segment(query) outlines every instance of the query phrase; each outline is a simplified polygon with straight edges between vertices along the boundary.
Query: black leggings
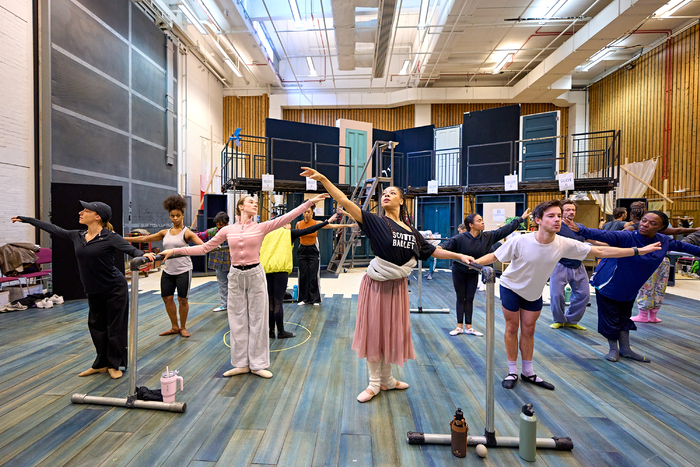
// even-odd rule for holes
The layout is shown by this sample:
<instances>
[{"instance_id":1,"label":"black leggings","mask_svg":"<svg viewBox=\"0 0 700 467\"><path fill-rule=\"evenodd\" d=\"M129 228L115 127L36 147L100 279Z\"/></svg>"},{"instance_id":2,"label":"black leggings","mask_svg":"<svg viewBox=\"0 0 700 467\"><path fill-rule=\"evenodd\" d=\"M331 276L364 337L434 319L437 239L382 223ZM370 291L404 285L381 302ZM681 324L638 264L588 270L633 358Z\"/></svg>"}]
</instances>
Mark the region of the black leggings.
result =
<instances>
[{"instance_id":1,"label":"black leggings","mask_svg":"<svg viewBox=\"0 0 700 467\"><path fill-rule=\"evenodd\" d=\"M88 294L88 302L89 308L88 325L97 355L92 367L96 369L107 367L115 369L127 366L127 348L128 314L129 304L127 283L124 279L123 282L107 292L96 294Z\"/></svg>"},{"instance_id":2,"label":"black leggings","mask_svg":"<svg viewBox=\"0 0 700 467\"><path fill-rule=\"evenodd\" d=\"M452 279L457 298L456 303L457 324L462 324L463 320L466 324L471 325L473 312L473 303L478 283L478 274L468 274L454 268L452 270Z\"/></svg>"},{"instance_id":3,"label":"black leggings","mask_svg":"<svg viewBox=\"0 0 700 467\"><path fill-rule=\"evenodd\" d=\"M276 324L278 333L284 332L283 319L284 321L283 308L284 297L287 287L289 273L284 272L266 273L267 286L269 299L269 324L270 332L274 332Z\"/></svg>"},{"instance_id":4,"label":"black leggings","mask_svg":"<svg viewBox=\"0 0 700 467\"><path fill-rule=\"evenodd\" d=\"M321 297L319 287L320 253L315 245L300 245L297 251L298 265L298 277L299 293L298 300L308 304L321 303Z\"/></svg>"}]
</instances>

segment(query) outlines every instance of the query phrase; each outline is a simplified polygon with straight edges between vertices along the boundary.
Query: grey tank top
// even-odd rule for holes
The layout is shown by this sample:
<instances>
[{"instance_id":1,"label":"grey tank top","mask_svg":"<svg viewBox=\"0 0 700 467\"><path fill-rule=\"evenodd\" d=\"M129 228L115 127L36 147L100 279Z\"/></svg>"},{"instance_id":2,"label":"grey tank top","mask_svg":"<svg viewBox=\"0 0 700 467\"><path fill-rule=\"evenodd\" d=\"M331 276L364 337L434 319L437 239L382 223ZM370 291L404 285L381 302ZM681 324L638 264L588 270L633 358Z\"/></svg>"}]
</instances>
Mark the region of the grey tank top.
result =
<instances>
[{"instance_id":1,"label":"grey tank top","mask_svg":"<svg viewBox=\"0 0 700 467\"><path fill-rule=\"evenodd\" d=\"M178 275L189 271L193 269L191 257L187 256L178 258L168 259L165 263L163 271L170 275ZM169 229L162 241L164 249L169 249L187 247L188 245L184 238L185 233L188 229L184 227L181 232L172 236Z\"/></svg>"}]
</instances>

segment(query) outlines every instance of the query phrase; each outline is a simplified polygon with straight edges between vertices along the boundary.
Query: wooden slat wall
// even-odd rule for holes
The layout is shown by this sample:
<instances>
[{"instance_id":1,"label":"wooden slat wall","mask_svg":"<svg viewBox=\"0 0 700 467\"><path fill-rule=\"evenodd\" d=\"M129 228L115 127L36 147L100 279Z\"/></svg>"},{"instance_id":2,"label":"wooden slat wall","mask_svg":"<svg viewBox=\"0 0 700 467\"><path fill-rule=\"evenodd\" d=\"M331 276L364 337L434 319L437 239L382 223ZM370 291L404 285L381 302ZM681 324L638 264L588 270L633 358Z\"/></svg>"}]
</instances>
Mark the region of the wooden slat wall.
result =
<instances>
[{"instance_id":1,"label":"wooden slat wall","mask_svg":"<svg viewBox=\"0 0 700 467\"><path fill-rule=\"evenodd\" d=\"M313 124L331 126L335 126L338 119L345 119L365 122L373 124L373 128L388 131L394 131L406 129L414 127L415 117L415 109L414 105L405 105L400 107L384 109L374 108L323 109L283 109L283 120Z\"/></svg>"},{"instance_id":2,"label":"wooden slat wall","mask_svg":"<svg viewBox=\"0 0 700 467\"><path fill-rule=\"evenodd\" d=\"M630 163L664 156L664 98L666 87L667 45L663 44L634 61L635 68L631 70L621 69L591 86L589 95L590 105L590 131L621 129L621 158L629 157ZM668 165L669 193L677 187L688 188L688 192L678 195L670 195L677 200L670 208L676 215L700 210L700 198L679 198L683 196L700 196L700 133L698 129L700 122L700 26L696 25L672 39L673 62L670 75L672 82L670 132L670 147ZM660 160L652 182L653 186L661 191L663 186L663 160ZM645 195L650 198L659 198L649 189Z\"/></svg>"},{"instance_id":3,"label":"wooden slat wall","mask_svg":"<svg viewBox=\"0 0 700 467\"><path fill-rule=\"evenodd\" d=\"M269 115L269 95L261 95L259 96L247 96L243 97L229 96L224 97L223 114L223 133L226 140L232 135L237 128L241 127L241 134L256 136L265 136L265 120Z\"/></svg>"}]
</instances>

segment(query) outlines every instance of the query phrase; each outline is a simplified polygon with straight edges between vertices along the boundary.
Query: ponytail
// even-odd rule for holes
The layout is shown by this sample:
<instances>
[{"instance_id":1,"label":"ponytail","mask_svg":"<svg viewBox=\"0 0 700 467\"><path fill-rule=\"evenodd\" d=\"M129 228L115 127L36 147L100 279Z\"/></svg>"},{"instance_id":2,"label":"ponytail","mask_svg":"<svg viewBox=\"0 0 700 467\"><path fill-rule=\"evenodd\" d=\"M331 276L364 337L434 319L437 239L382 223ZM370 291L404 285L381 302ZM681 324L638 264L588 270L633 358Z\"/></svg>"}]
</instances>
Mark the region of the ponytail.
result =
<instances>
[{"instance_id":1,"label":"ponytail","mask_svg":"<svg viewBox=\"0 0 700 467\"><path fill-rule=\"evenodd\" d=\"M103 225L103 227L110 231L114 232L114 228L111 223L107 221Z\"/></svg>"}]
</instances>

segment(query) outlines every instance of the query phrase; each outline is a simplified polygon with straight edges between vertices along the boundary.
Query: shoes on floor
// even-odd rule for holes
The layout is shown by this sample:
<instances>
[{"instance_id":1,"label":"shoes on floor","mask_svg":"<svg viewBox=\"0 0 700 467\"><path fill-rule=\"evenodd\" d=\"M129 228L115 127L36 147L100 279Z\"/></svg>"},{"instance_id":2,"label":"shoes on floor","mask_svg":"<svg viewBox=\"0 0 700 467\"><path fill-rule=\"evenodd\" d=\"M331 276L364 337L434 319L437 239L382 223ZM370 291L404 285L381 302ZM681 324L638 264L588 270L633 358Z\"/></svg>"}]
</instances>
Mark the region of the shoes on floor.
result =
<instances>
[{"instance_id":1,"label":"shoes on floor","mask_svg":"<svg viewBox=\"0 0 700 467\"><path fill-rule=\"evenodd\" d=\"M427 274L425 278L427 279L425 280L433 280L432 274L430 273L428 274Z\"/></svg>"},{"instance_id":2,"label":"shoes on floor","mask_svg":"<svg viewBox=\"0 0 700 467\"><path fill-rule=\"evenodd\" d=\"M277 338L282 339L287 338L291 338L296 337L296 334L292 332L286 331L282 331L284 332L280 332L277 334Z\"/></svg>"},{"instance_id":3,"label":"shoes on floor","mask_svg":"<svg viewBox=\"0 0 700 467\"><path fill-rule=\"evenodd\" d=\"M81 377L89 376L95 374L107 373L107 367L97 369L93 368L89 368L89 369L79 373L78 376Z\"/></svg>"},{"instance_id":4,"label":"shoes on floor","mask_svg":"<svg viewBox=\"0 0 700 467\"><path fill-rule=\"evenodd\" d=\"M465 334L468 334L473 335L479 337L483 336L483 333L479 332L472 328L471 328L463 330Z\"/></svg>"},{"instance_id":5,"label":"shoes on floor","mask_svg":"<svg viewBox=\"0 0 700 467\"><path fill-rule=\"evenodd\" d=\"M521 373L520 377L524 381L549 390L554 390L556 387L552 384L542 380L541 381L537 381L537 377L536 375L526 376Z\"/></svg>"},{"instance_id":6,"label":"shoes on floor","mask_svg":"<svg viewBox=\"0 0 700 467\"><path fill-rule=\"evenodd\" d=\"M550 324L550 328L557 329L562 328L564 325L564 323L560 323L557 322Z\"/></svg>"},{"instance_id":7,"label":"shoes on floor","mask_svg":"<svg viewBox=\"0 0 700 467\"><path fill-rule=\"evenodd\" d=\"M215 312L219 312L226 311L227 309L223 307L219 306L215 308L211 311Z\"/></svg>"},{"instance_id":8,"label":"shoes on floor","mask_svg":"<svg viewBox=\"0 0 700 467\"><path fill-rule=\"evenodd\" d=\"M266 379L272 378L273 375L269 370L263 369L259 370L254 370L250 372Z\"/></svg>"},{"instance_id":9,"label":"shoes on floor","mask_svg":"<svg viewBox=\"0 0 700 467\"><path fill-rule=\"evenodd\" d=\"M299 306L306 305L306 303L302 301L298 301L297 304Z\"/></svg>"},{"instance_id":10,"label":"shoes on floor","mask_svg":"<svg viewBox=\"0 0 700 467\"><path fill-rule=\"evenodd\" d=\"M578 324L569 323L565 323L564 326L570 328L581 330L586 330L588 329L583 326Z\"/></svg>"},{"instance_id":11,"label":"shoes on floor","mask_svg":"<svg viewBox=\"0 0 700 467\"><path fill-rule=\"evenodd\" d=\"M54 306L54 302L49 298L45 298L45 299L38 301L35 303L38 308L42 308L46 309L51 308Z\"/></svg>"},{"instance_id":12,"label":"shoes on floor","mask_svg":"<svg viewBox=\"0 0 700 467\"><path fill-rule=\"evenodd\" d=\"M0 309L0 312L22 311L27 309L27 306L23 305L20 303L9 303L4 307Z\"/></svg>"},{"instance_id":13,"label":"shoes on floor","mask_svg":"<svg viewBox=\"0 0 700 467\"><path fill-rule=\"evenodd\" d=\"M229 377L242 374L249 373L250 371L249 367L238 367L227 371L223 373L224 378L225 377Z\"/></svg>"},{"instance_id":14,"label":"shoes on floor","mask_svg":"<svg viewBox=\"0 0 700 467\"><path fill-rule=\"evenodd\" d=\"M461 334L465 332L466 331L462 328L461 328L458 327L448 333L452 336L455 336Z\"/></svg>"},{"instance_id":15,"label":"shoes on floor","mask_svg":"<svg viewBox=\"0 0 700 467\"><path fill-rule=\"evenodd\" d=\"M270 339L274 339L275 337L275 333L274 331L270 331L269 333L269 337Z\"/></svg>"},{"instance_id":16,"label":"shoes on floor","mask_svg":"<svg viewBox=\"0 0 700 467\"><path fill-rule=\"evenodd\" d=\"M316 302L318 303L313 303L313 306L317 306L316 307L320 306L321 303L320 303Z\"/></svg>"},{"instance_id":17,"label":"shoes on floor","mask_svg":"<svg viewBox=\"0 0 700 467\"><path fill-rule=\"evenodd\" d=\"M367 402L370 400L380 392L374 393L374 392L369 386L367 389L362 392L357 396L357 400L362 403Z\"/></svg>"},{"instance_id":18,"label":"shoes on floor","mask_svg":"<svg viewBox=\"0 0 700 467\"><path fill-rule=\"evenodd\" d=\"M62 296L59 296L55 294L53 296L48 299L49 300L50 300L55 304L63 304L64 302L64 300Z\"/></svg>"},{"instance_id":19,"label":"shoes on floor","mask_svg":"<svg viewBox=\"0 0 700 467\"><path fill-rule=\"evenodd\" d=\"M108 371L112 379L117 379L121 378L123 374L121 370L110 368L108 368Z\"/></svg>"},{"instance_id":20,"label":"shoes on floor","mask_svg":"<svg viewBox=\"0 0 700 467\"><path fill-rule=\"evenodd\" d=\"M506 378L502 382L502 386L507 389L513 389L515 386L518 380L518 378L517 374L509 373Z\"/></svg>"}]
</instances>

